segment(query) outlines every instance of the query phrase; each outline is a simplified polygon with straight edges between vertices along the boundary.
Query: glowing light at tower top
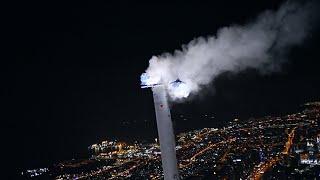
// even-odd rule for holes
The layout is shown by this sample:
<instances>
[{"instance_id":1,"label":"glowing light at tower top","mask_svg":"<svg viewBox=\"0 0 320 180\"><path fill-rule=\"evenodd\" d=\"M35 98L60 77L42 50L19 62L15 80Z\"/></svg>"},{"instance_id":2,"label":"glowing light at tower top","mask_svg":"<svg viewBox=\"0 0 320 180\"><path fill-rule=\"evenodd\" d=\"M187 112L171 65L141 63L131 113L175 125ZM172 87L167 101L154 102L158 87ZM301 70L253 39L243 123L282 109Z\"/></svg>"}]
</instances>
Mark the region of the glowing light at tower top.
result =
<instances>
[{"instance_id":1,"label":"glowing light at tower top","mask_svg":"<svg viewBox=\"0 0 320 180\"><path fill-rule=\"evenodd\" d=\"M186 98L189 96L191 90L186 83L183 82L178 79L174 80L176 81L166 82L161 82L161 78L157 77L152 77L147 74L148 73L143 73L140 78L141 82L141 86L142 88L146 88L155 86L160 85L164 85L170 97L175 100L175 99L179 99Z\"/></svg>"}]
</instances>

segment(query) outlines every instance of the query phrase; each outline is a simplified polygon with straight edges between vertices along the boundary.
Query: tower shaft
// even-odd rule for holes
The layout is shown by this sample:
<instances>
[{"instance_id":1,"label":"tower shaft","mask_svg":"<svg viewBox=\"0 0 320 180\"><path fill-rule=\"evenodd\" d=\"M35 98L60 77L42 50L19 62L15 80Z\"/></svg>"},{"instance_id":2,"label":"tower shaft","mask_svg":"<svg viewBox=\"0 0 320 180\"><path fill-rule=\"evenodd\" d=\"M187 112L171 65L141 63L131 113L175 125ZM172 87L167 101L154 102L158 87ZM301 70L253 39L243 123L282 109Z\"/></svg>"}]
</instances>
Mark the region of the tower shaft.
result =
<instances>
[{"instance_id":1,"label":"tower shaft","mask_svg":"<svg viewBox=\"0 0 320 180\"><path fill-rule=\"evenodd\" d=\"M164 85L158 85L153 87L152 87L156 117L158 133L160 145L162 165L164 174L164 180L178 180L179 178L177 164L175 144L175 139L171 117L167 99L167 94Z\"/></svg>"}]
</instances>

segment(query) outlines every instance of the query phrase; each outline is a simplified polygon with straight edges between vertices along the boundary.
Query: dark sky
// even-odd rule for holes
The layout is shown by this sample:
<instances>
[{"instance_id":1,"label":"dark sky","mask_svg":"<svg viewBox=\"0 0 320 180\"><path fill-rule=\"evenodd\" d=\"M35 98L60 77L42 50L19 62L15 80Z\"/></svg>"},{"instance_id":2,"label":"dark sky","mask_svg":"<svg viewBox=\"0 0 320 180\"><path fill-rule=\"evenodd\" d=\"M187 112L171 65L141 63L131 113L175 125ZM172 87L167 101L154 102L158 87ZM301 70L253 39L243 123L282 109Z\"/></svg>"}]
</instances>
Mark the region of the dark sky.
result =
<instances>
[{"instance_id":1,"label":"dark sky","mask_svg":"<svg viewBox=\"0 0 320 180\"><path fill-rule=\"evenodd\" d=\"M172 52L196 37L215 34L218 28L232 24L243 24L253 19L262 11L268 9L276 9L283 1L276 0L242 1L221 0L212 2L184 1L167 2L161 1L157 3L117 1L88 2L26 1L6 4L4 14L5 19L3 25L7 31L4 35L9 59L2 60L2 92L1 101L3 105L1 116L5 148L9 156L5 156L8 168L13 169L40 167L53 162L78 156L86 151L87 146L107 138L134 139L148 139L156 137L151 90L140 89L139 76L147 68L150 57L165 52ZM320 94L319 49L319 34L317 29L302 45L294 48L289 55L289 61L283 65L283 71L263 76L253 70L249 70L238 74L225 74L221 76L199 96L183 104L174 104L171 112L176 119L175 124L177 131L181 131L196 128L216 126L237 117L243 119L271 114L277 115L296 111L303 102L319 99ZM214 114L215 118L203 120L199 117L204 114ZM181 114L187 117L187 122L178 120Z\"/></svg>"}]
</instances>

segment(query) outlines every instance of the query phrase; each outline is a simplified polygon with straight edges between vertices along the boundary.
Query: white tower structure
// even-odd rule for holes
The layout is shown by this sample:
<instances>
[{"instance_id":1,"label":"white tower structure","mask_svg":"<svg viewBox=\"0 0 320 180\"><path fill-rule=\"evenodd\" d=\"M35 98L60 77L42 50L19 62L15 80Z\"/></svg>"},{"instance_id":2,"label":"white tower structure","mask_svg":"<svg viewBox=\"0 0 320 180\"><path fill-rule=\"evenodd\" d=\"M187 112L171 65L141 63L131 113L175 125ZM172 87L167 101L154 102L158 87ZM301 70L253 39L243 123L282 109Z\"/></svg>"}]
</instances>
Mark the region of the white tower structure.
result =
<instances>
[{"instance_id":1,"label":"white tower structure","mask_svg":"<svg viewBox=\"0 0 320 180\"><path fill-rule=\"evenodd\" d=\"M162 165L164 174L164 180L180 180L178 173L175 144L175 139L171 117L167 99L167 93L164 85L156 85L152 87L156 117L158 133L160 145Z\"/></svg>"}]
</instances>

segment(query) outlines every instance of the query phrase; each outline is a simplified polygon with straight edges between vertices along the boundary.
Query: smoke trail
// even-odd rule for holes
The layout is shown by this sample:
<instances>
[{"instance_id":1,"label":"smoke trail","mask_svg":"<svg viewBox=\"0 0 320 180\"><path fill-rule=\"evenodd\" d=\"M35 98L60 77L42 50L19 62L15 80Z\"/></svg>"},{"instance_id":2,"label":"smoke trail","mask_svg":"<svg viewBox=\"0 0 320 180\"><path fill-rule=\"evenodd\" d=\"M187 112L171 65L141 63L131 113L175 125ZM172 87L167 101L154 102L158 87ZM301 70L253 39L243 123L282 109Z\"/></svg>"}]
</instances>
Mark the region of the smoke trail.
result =
<instances>
[{"instance_id":1,"label":"smoke trail","mask_svg":"<svg viewBox=\"0 0 320 180\"><path fill-rule=\"evenodd\" d=\"M172 54L165 53L159 56L153 56L149 62L149 66L146 71L141 77L142 84L147 85L162 83L167 85L168 93L173 100L189 97L190 93L196 93L203 87L213 81L216 76L227 71L237 72L249 68L254 68L264 72L271 72L279 69L279 67L283 62L290 47L300 44L305 39L311 28L312 11L314 6L312 2L302 4L290 2L286 2L276 11L267 11L259 15L256 20L245 25L234 25L222 28L217 31L216 36L200 37L193 40L188 45L183 45L181 50L177 50ZM179 78L183 83L171 83Z\"/></svg>"}]
</instances>

